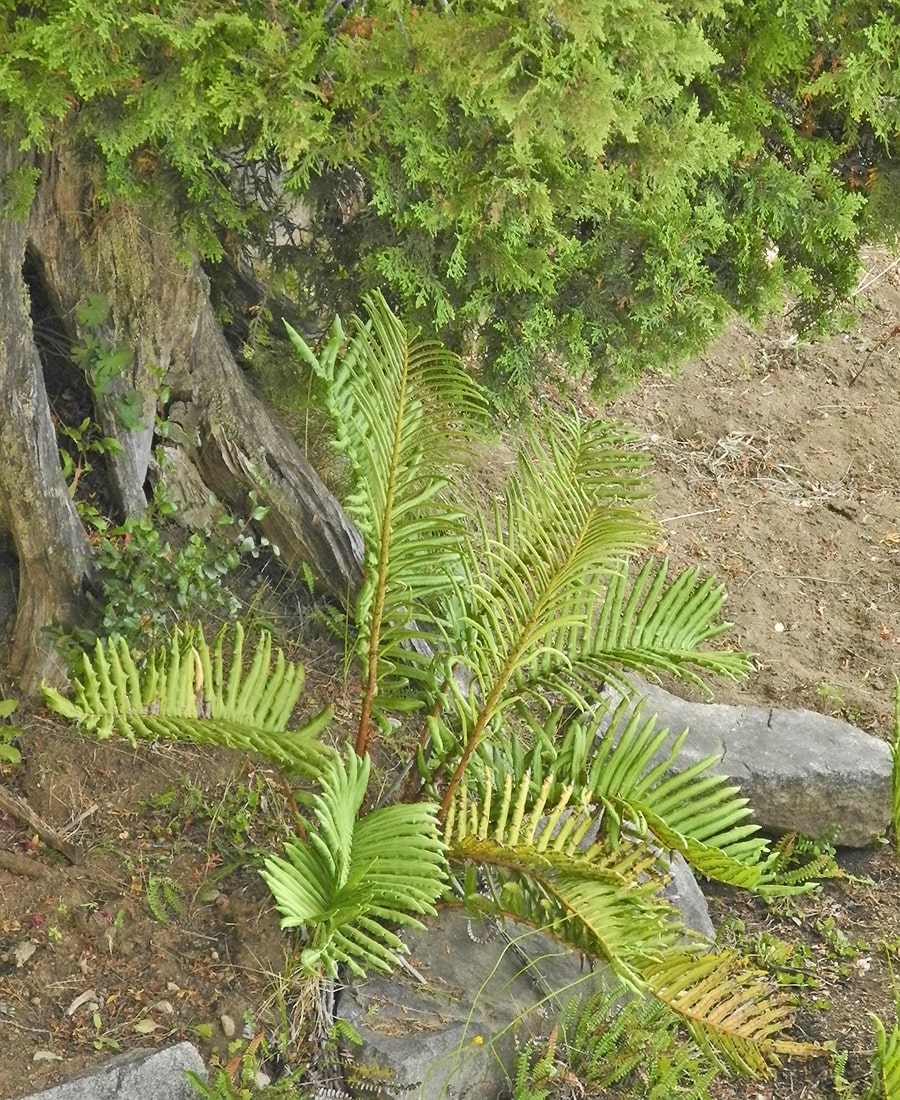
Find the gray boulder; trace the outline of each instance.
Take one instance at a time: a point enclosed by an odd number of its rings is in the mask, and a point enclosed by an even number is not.
[[[548,1034],[563,1008],[575,997],[586,997],[611,981],[606,967],[591,970],[585,960],[544,933],[508,921],[497,925],[469,918],[460,909],[444,907],[425,930],[408,934],[409,968],[388,977],[377,976],[342,991],[337,1013],[359,1032],[364,1048],[353,1048],[354,1066],[347,1074],[361,1073],[360,1092],[387,1100],[447,1100],[507,1095],[517,1047],[527,1038]],[[692,932],[711,941],[716,937],[705,899],[684,859],[676,853],[670,862],[670,876],[662,892]]]
[[[112,1058],[85,1074],[28,1096],[22,1100],[151,1100],[197,1100],[198,1092],[185,1075],[189,1069],[205,1080],[206,1074],[204,1064],[196,1048],[188,1042],[182,1042],[174,1046],[159,1050],[138,1049]]]
[[[866,847],[885,832],[891,820],[892,792],[892,761],[889,746],[846,722],[810,711],[686,702],[657,687],[643,683],[640,690],[646,697],[644,717],[656,714],[660,725],[668,727],[673,737],[685,729],[690,731],[680,753],[682,767],[711,754],[721,755],[721,762],[713,768],[737,786],[749,801],[756,820],[765,832],[777,835],[797,831],[814,837],[837,825],[837,844],[850,847]]]
[[[360,1075],[357,1087],[380,1100],[458,1100],[475,1100],[507,1094],[517,1043],[528,1037],[548,1033],[563,1006],[575,996],[589,994],[605,981],[602,971],[591,971],[583,960],[541,932],[506,923],[506,935],[497,935],[481,920],[470,920],[460,909],[442,908],[426,930],[407,934],[409,969],[390,976],[376,976],[342,991],[336,1014],[350,1023],[363,1039],[363,1048],[351,1047],[355,1068],[345,1071],[352,1088],[355,1075]]]
[[[669,879],[663,889],[663,895],[672,907],[677,909],[686,929],[691,932],[713,943],[716,938],[716,931],[711,919],[707,902],[688,863],[679,852],[673,852],[669,860]]]

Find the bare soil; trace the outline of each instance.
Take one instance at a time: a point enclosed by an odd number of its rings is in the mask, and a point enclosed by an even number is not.
[[[890,256],[874,254],[856,302],[860,314],[858,327],[812,344],[800,344],[789,328],[789,318],[761,333],[735,322],[713,347],[676,377],[648,377],[638,390],[602,410],[643,431],[655,464],[656,514],[662,522],[664,551],[678,564],[698,564],[722,578],[729,591],[728,616],[734,623],[736,645],[757,654],[757,673],[739,686],[717,686],[716,697],[723,702],[755,701],[841,713],[875,734],[885,735],[900,650],[900,275]]]
[[[83,863],[74,866],[11,817],[0,814],[0,1097],[12,1100],[100,1061],[114,1051],[192,1040],[211,1064],[226,1064],[238,1041],[278,1027],[279,1001],[272,995],[288,965],[288,946],[247,853],[272,847],[286,815],[277,776],[242,758],[189,748],[89,742],[38,714],[22,735],[23,765],[2,768],[1,781],[88,853]],[[676,378],[651,374],[636,391],[600,409],[582,394],[580,404],[635,425],[654,458],[660,546],[679,565],[698,564],[726,581],[736,644],[756,654],[756,673],[744,683],[715,685],[716,700],[811,708],[843,716],[878,737],[889,737],[894,675],[900,664],[900,406],[897,383],[900,342],[900,269],[889,256],[872,254],[858,299],[859,325],[818,343],[800,344],[790,330],[790,317],[760,333],[739,322]],[[843,1074],[859,1082],[874,1042],[868,1010],[892,1023],[894,1004],[889,964],[900,952],[900,871],[893,848],[889,844],[863,853],[840,853],[852,878],[828,882],[818,894],[771,905],[725,892],[713,894],[711,906],[724,937],[772,963],[774,935],[793,943],[793,954],[773,959],[797,983],[798,1035],[851,1052]],[[721,1098],[835,1098],[834,1070],[824,1061],[788,1064],[771,1082],[721,1084]],[[326,696],[347,708],[338,654],[308,639],[299,623],[287,624],[287,637],[310,671],[309,707]]]

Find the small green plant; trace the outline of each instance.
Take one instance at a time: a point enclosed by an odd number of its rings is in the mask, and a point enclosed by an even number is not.
[[[93,470],[91,455],[105,456],[123,452],[121,446],[115,438],[102,436],[99,426],[90,417],[86,417],[76,426],[58,424],[57,433],[69,442],[66,446],[61,446],[59,451],[63,476],[68,487],[70,496],[76,498],[82,478]],[[79,500],[77,506],[86,519],[90,520],[98,513],[83,501]]]
[[[271,1083],[265,1068],[270,1052],[261,1032],[250,1040],[238,1039],[229,1045],[229,1059],[226,1065],[216,1068],[214,1075],[206,1082],[193,1072],[188,1072],[187,1076],[197,1091],[197,1095],[205,1100],[302,1100],[305,1096],[321,1095],[313,1089],[308,1091],[302,1090],[307,1067],[302,1066],[283,1075],[275,1082]]]
[[[115,384],[130,366],[134,357],[132,349],[112,342],[102,331],[110,316],[109,304],[102,294],[94,292],[89,295],[88,300],[76,309],[76,318],[81,326],[95,330],[84,336],[81,342],[72,348],[72,357],[83,372],[93,392],[99,396],[111,393]],[[116,413],[123,427],[130,430],[139,430],[145,427],[143,399],[139,391],[132,387],[120,385],[115,400]]]
[[[141,654],[168,637],[176,623],[186,618],[215,617],[232,620],[243,604],[228,583],[248,558],[258,559],[263,552],[278,556],[279,549],[253,531],[252,525],[264,518],[266,510],[252,499],[248,518],[240,519],[223,510],[210,528],[187,535],[175,528],[167,535],[162,525],[176,510],[159,484],[147,514],[114,527],[89,504],[93,517],[87,517],[96,532],[94,560],[98,577],[89,595],[94,611],[93,625],[72,630],[71,636],[79,647],[91,646],[97,639],[115,634],[124,637]]]
[[[120,1043],[113,1037],[104,1033],[104,1025],[102,1017],[99,1011],[93,1011],[91,1019],[91,1023],[93,1031],[93,1036],[92,1044],[95,1050],[99,1052],[104,1051],[120,1051]]]
[[[9,720],[18,707],[18,701],[13,699],[1,699],[0,704],[0,764],[6,763],[13,765],[21,764],[21,753],[13,742],[21,734],[21,729],[13,724]]]
[[[573,999],[545,1041],[528,1043],[516,1058],[513,1100],[544,1100],[564,1096],[613,1095],[620,1100],[708,1100],[708,1088],[721,1068],[714,1056],[680,1031],[678,1018],[660,1003],[631,997],[623,987],[616,986],[595,993],[585,1001]]]
[[[265,774],[250,767],[238,778],[230,780],[224,789],[213,798],[188,777],[184,777],[179,788],[171,788],[154,797],[147,805],[152,810],[173,811],[158,829],[168,837],[178,837],[187,826],[205,823],[209,826],[209,842],[222,857],[232,859],[236,852],[245,857],[251,850],[255,853],[271,842],[279,815],[277,811],[284,801],[284,791],[276,792]]]
[[[824,681],[818,687],[816,693],[819,699],[823,700],[827,705],[829,713],[853,724],[860,724],[860,715],[858,709],[848,704],[844,691],[838,686]]]
[[[769,873],[779,886],[779,893],[784,895],[790,887],[796,887],[803,893],[809,883],[820,879],[844,877],[844,873],[836,861],[835,841],[837,836],[837,828],[830,828],[818,837],[811,838],[799,833],[787,834],[774,843],[768,866]]]
[[[892,821],[894,832],[895,844],[900,857],[900,679],[895,675],[894,679],[895,683],[891,746],[892,760]]]
[[[172,917],[179,918],[184,914],[184,904],[181,889],[175,881],[168,876],[152,873],[148,875],[146,886],[146,898],[147,906],[154,918],[160,923],[168,923]]]

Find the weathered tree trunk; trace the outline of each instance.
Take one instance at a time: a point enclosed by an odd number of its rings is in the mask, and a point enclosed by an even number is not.
[[[183,257],[168,213],[119,201],[99,205],[89,174],[72,151],[58,150],[42,164],[37,193],[27,225],[6,225],[0,292],[2,415],[0,434],[6,466],[0,479],[0,496],[25,577],[17,611],[15,651],[18,671],[40,667],[36,635],[52,614],[71,613],[89,558],[86,537],[66,492],[26,301],[21,269],[26,246],[48,299],[75,343],[92,341],[101,356],[124,348],[130,353],[114,377],[92,387],[96,415],[105,435],[118,439],[123,454],[107,456],[111,495],[124,517],[143,513],[157,415],[171,425],[167,445],[177,458],[170,475],[210,491],[239,510],[251,490],[268,511],[260,530],[279,547],[288,568],[306,561],[328,591],[345,599],[361,580],[362,541],[355,528],[290,437],[253,393],[231,353],[213,312],[206,278],[197,260]],[[105,306],[88,319],[79,310],[93,294]],[[35,583],[43,586],[41,605],[31,608]],[[22,446],[26,426],[34,441]],[[26,657],[30,637],[34,655]]]
[[[55,620],[65,627],[76,619],[80,609],[80,595],[90,562],[90,547],[62,476],[57,441],[46,393],[40,357],[33,339],[27,292],[22,273],[27,235],[24,222],[0,217],[0,512],[16,549],[19,579],[15,626],[6,664],[26,694],[35,691],[42,677],[57,679],[63,674],[45,630]],[[25,165],[14,143],[0,139],[0,181]]]

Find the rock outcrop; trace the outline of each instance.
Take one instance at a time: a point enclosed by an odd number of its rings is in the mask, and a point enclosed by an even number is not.
[[[757,822],[766,833],[777,835],[797,831],[816,838],[836,826],[838,846],[865,847],[884,833],[891,820],[892,794],[892,761],[889,745],[846,722],[813,711],[687,702],[653,685],[642,685],[645,717],[656,714],[660,725],[668,727],[673,737],[685,729],[690,730],[679,757],[684,767],[714,753],[722,758],[714,769],[740,788],[749,801]]]

